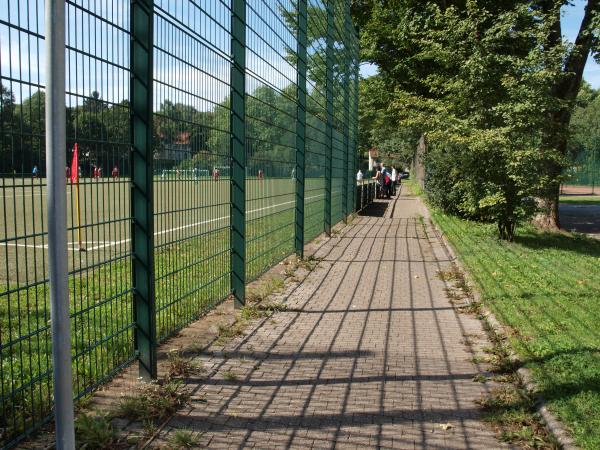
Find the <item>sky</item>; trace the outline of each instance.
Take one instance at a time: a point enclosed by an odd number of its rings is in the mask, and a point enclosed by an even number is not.
[[[587,0],[573,0],[573,6],[569,6],[563,7],[562,26],[563,36],[572,43],[575,38],[580,26]],[[588,59],[584,73],[584,79],[592,85],[596,89],[600,88],[600,65],[595,62],[591,56]],[[377,74],[377,66],[366,63],[361,65],[361,76],[366,77]]]

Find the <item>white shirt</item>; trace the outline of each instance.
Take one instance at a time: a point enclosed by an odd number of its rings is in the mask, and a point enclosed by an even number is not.
[[[396,169],[394,167],[392,170],[392,181],[396,181],[397,173]]]
[[[356,176],[356,180],[358,181],[362,181],[363,179],[363,175],[362,171],[359,170]]]

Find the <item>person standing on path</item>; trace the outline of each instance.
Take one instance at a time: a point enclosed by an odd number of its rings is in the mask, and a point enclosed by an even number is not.
[[[381,170],[381,174],[383,190],[383,195],[388,199],[392,198],[391,197],[391,175],[390,170],[386,168],[384,163],[382,161]]]
[[[376,197],[377,198],[381,198],[383,186],[382,181],[381,167],[378,164],[375,168],[375,176],[372,177],[373,180],[376,181],[377,185],[376,190],[377,188]]]

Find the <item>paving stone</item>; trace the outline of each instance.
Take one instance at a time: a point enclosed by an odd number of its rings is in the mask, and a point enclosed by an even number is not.
[[[472,381],[473,377],[485,369],[472,362],[473,350],[465,336],[477,336],[478,346],[485,337],[478,320],[455,310],[446,295],[446,284],[437,274],[449,268],[450,262],[442,244],[425,219],[429,212],[417,197],[404,193],[389,203],[384,217],[360,216],[315,252],[320,264],[299,285],[287,291],[284,300],[289,308],[261,323],[245,337],[234,340],[223,349],[211,346],[198,359],[214,374],[195,385],[191,411],[177,413],[156,442],[168,442],[168,434],[178,427],[201,431],[203,444],[213,448],[429,448],[452,449],[475,448],[487,449],[504,447],[483,421],[477,402],[489,389],[488,385]],[[239,379],[226,381],[223,375],[228,370],[235,372]]]

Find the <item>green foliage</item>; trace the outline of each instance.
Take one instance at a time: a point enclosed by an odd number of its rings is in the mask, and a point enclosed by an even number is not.
[[[518,223],[532,216],[535,210],[532,198],[553,180],[548,174],[547,168],[566,163],[559,153],[542,139],[548,127],[547,111],[557,108],[549,87],[561,75],[563,48],[549,50],[543,47],[551,30],[542,13],[519,1],[489,2],[472,0],[464,2],[405,2],[403,7],[391,8],[373,1],[362,35],[365,56],[380,66],[380,75],[368,83],[386,94],[388,106],[383,109],[381,100],[367,101],[377,112],[371,113],[367,120],[386,124],[378,127],[387,137],[393,127],[409,129],[411,134],[426,134],[428,143],[426,188],[434,205],[466,217],[495,222],[501,237],[510,240]]]
[[[389,91],[382,77],[376,76],[360,80],[359,89],[360,102],[359,119],[359,148],[364,149],[377,148],[380,156],[388,165],[395,165],[406,167],[410,165],[419,136],[418,128],[412,127],[397,127],[397,121],[390,119],[390,99]]]
[[[570,2],[538,0],[455,0],[384,2],[373,0],[353,0],[353,11],[360,26],[363,59],[377,65],[389,98],[386,114],[389,123],[429,134],[429,140],[435,150],[453,153],[444,161],[457,161],[449,167],[433,169],[434,177],[458,169],[463,174],[468,173],[461,158],[465,154],[469,163],[475,158],[489,158],[493,166],[481,164],[477,180],[468,180],[461,189],[452,181],[437,183],[453,190],[439,204],[443,206],[461,199],[462,207],[497,221],[501,230],[511,229],[522,217],[521,199],[534,195],[543,198],[548,208],[548,226],[557,225],[556,205],[562,170],[569,165],[566,138],[572,109],[578,92],[587,53],[599,57],[598,21],[600,17],[600,1],[588,1],[575,46],[563,42],[560,26],[561,8]],[[519,162],[532,155],[536,158],[535,164],[524,167]],[[486,150],[479,141],[489,138],[488,131],[494,135]],[[533,174],[525,190],[522,181]],[[442,197],[445,191],[438,191],[434,197]]]

